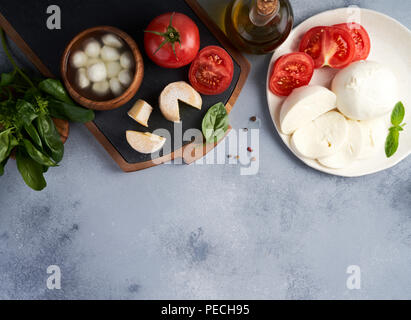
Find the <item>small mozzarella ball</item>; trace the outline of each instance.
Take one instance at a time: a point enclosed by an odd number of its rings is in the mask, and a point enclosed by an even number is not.
[[[79,68],[76,75],[76,83],[80,89],[84,89],[86,88],[90,85],[90,81],[88,77],[87,76],[87,72],[86,68]]]
[[[119,96],[124,92],[124,88],[123,87],[118,79],[119,78],[111,78],[109,82],[110,88],[112,92],[115,96]]]
[[[91,38],[84,43],[84,50],[87,56],[91,58],[98,58],[100,54],[101,49],[101,45],[100,44],[96,39],[92,38]]]
[[[109,85],[108,81],[100,81],[102,82],[97,82],[93,84],[92,89],[94,92],[95,93],[100,96],[104,96],[108,94],[110,89],[110,85]]]
[[[106,46],[104,46],[101,51],[101,58],[105,61],[117,61],[120,59],[120,55],[117,49],[112,47]]]
[[[123,44],[123,41],[117,36],[113,34],[107,34],[102,37],[102,39],[103,43],[108,46],[115,48],[122,48]]]
[[[128,70],[123,70],[119,73],[118,78],[120,82],[120,83],[126,87],[128,87],[131,83],[133,79],[133,77],[132,73]]]
[[[75,68],[80,68],[86,66],[88,58],[86,54],[82,51],[77,51],[73,53],[71,57],[71,65]]]
[[[113,62],[108,62],[106,63],[107,73],[108,78],[110,78],[110,79],[115,77],[119,74],[122,69],[122,68],[119,62],[117,61],[111,61]]]
[[[102,62],[103,61],[97,58],[89,58],[87,61],[86,67],[88,67],[95,64]]]
[[[99,62],[89,66],[87,70],[87,75],[89,79],[93,82],[100,82],[106,79],[107,77],[107,70],[105,65],[103,62]]]
[[[134,61],[132,53],[128,51],[124,53],[123,53],[120,58],[120,62],[121,66],[125,69],[131,69],[133,66],[134,68]]]

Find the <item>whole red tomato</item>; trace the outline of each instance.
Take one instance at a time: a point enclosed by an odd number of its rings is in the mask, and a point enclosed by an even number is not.
[[[145,32],[144,41],[145,50],[150,59],[158,65],[167,68],[179,68],[190,64],[196,56],[200,47],[200,37],[198,28],[192,19],[185,15],[180,13],[165,13],[152,20]]]

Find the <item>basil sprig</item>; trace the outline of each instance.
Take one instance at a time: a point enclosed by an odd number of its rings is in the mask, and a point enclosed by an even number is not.
[[[387,158],[392,157],[397,151],[399,146],[399,142],[400,132],[404,130],[403,126],[407,125],[402,123],[404,119],[405,115],[405,110],[404,106],[402,102],[398,102],[395,107],[392,113],[391,118],[392,127],[389,129],[389,133],[387,137],[385,147],[385,151]]]
[[[8,50],[3,30],[0,27],[0,36],[4,51],[15,69],[10,73],[4,73],[0,75],[0,176],[4,175],[4,168],[14,149],[18,169],[23,179],[29,187],[35,190],[42,190],[47,185],[43,175],[51,167],[56,167],[62,159],[64,154],[64,146],[61,140],[60,135],[51,117],[76,122],[87,122],[94,119],[94,112],[76,105],[71,99],[61,82],[55,79],[47,79],[39,81],[30,78],[19,68]]]
[[[207,143],[216,143],[224,137],[228,129],[229,125],[229,121],[227,112],[225,107],[223,103],[218,103],[211,107],[206,114],[203,119],[202,124],[202,131]]]

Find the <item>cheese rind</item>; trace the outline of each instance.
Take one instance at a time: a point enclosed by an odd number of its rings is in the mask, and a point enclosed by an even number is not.
[[[167,120],[172,121],[177,123],[180,122],[179,102],[180,100],[188,105],[201,110],[202,104],[202,99],[199,93],[187,83],[183,81],[171,83],[165,87],[160,96],[159,101],[160,109],[163,115]]]
[[[127,141],[132,148],[137,151],[144,154],[150,154],[158,151],[162,149],[166,141],[166,138],[147,132],[140,132],[134,131],[128,130],[130,131],[126,131],[126,137]]]
[[[146,101],[139,99],[135,104],[129,111],[128,114],[131,118],[140,124],[146,127],[148,127],[148,121],[150,117],[153,110],[153,109]]]

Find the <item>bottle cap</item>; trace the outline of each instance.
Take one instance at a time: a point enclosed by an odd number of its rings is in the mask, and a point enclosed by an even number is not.
[[[279,1],[277,0],[257,0],[257,10],[258,14],[266,16],[266,15],[270,15],[277,12],[279,8]]]

